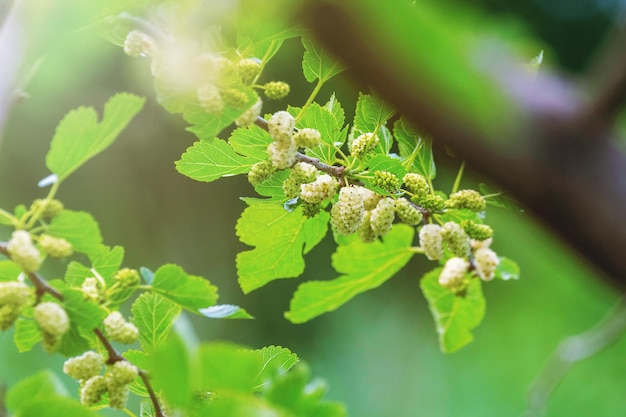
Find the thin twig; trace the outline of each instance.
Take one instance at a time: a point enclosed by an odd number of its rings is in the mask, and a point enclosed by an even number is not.
[[[576,363],[592,356],[609,346],[621,336],[626,329],[626,298],[621,298],[614,308],[599,322],[590,329],[580,334],[565,339],[557,348],[552,357],[541,371],[530,387],[528,395],[528,402],[525,417],[539,417],[543,415],[549,397],[568,372]]]

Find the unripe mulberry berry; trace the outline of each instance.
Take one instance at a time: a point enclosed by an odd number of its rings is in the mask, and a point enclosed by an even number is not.
[[[364,212],[364,206],[361,194],[355,187],[344,187],[340,190],[338,202],[334,204],[331,210],[331,220],[333,225],[340,234],[349,235],[355,232],[361,224]]]
[[[24,270],[27,272],[34,272],[38,270],[41,264],[41,255],[37,249],[33,244],[29,232],[22,230],[18,230],[13,232],[12,236],[7,245],[7,250],[12,260]]]
[[[486,208],[486,202],[484,198],[480,194],[480,193],[474,190],[466,189],[468,190],[461,190],[451,195],[450,196],[447,202],[447,207],[457,209],[467,209],[476,212],[483,212]]]
[[[358,157],[366,154],[374,149],[379,144],[379,140],[378,136],[370,132],[362,134],[353,140],[351,144],[350,151],[351,155]]]
[[[124,344],[131,344],[138,340],[139,334],[137,327],[132,324],[125,321],[122,315],[119,311],[113,311],[103,321],[105,333],[111,340]]]
[[[107,385],[109,404],[110,407],[118,409],[123,409],[126,405],[127,400],[128,402],[129,390],[126,385],[120,386],[111,386]]]
[[[364,204],[365,210],[373,210],[381,199],[383,198],[381,195],[375,192],[364,187],[356,187],[359,191],[361,193]]]
[[[393,174],[389,172],[385,171],[376,171],[374,174],[373,184],[378,187],[389,193],[395,193],[398,189],[400,184],[398,178]]]
[[[487,225],[483,224],[479,224],[474,222],[470,220],[465,220],[461,222],[461,225],[470,238],[481,241],[489,238],[493,236],[493,231],[491,227]]]
[[[103,357],[99,353],[92,351],[88,351],[79,356],[70,358],[66,360],[63,366],[63,372],[76,380],[86,380],[92,377],[100,374],[104,361]]]
[[[301,189],[300,198],[309,203],[319,203],[334,196],[339,185],[338,181],[333,177],[327,174],[319,175],[316,180],[310,183],[301,184]]]
[[[256,163],[252,166],[250,171],[248,174],[248,181],[254,186],[258,185],[270,177],[273,172],[275,172],[276,168],[270,161],[264,160]]]
[[[45,333],[55,336],[62,336],[70,329],[70,320],[65,310],[58,304],[54,302],[41,302],[35,308],[33,314],[34,319],[41,330]]]
[[[307,217],[313,217],[318,214],[321,210],[321,204],[317,203],[312,203],[304,202],[300,205],[302,206],[303,215]]]
[[[493,279],[495,274],[495,271],[500,262],[498,257],[496,253],[492,250],[488,248],[479,248],[474,253],[474,263],[477,272],[480,278],[485,281],[489,281]]]
[[[430,260],[438,260],[442,258],[444,253],[442,244],[443,240],[442,233],[443,229],[439,225],[433,224],[426,224],[420,229],[419,236],[420,245],[424,251],[425,256]]]
[[[80,392],[80,400],[83,405],[89,406],[97,404],[101,399],[104,394],[107,390],[107,386],[104,376],[97,375],[90,378],[84,382],[81,387]]]
[[[0,305],[0,330],[3,331],[9,329],[13,324],[19,316],[21,312],[21,308],[13,304]]]
[[[470,249],[470,239],[461,226],[454,222],[447,222],[443,227],[442,236],[448,247],[454,256],[462,258],[468,256]]]
[[[261,112],[263,101],[259,98],[255,103],[238,118],[235,120],[235,124],[240,127],[244,127],[249,126],[254,124]]]
[[[315,180],[320,171],[317,168],[310,164],[305,162],[297,162],[292,168],[291,174],[301,183],[306,183],[311,182]]]
[[[134,365],[127,361],[116,361],[109,370],[107,374],[107,378],[112,385],[126,385],[134,381],[139,375],[138,368]]]
[[[297,154],[297,147],[293,139],[291,138],[286,142],[273,142],[268,146],[267,150],[273,165],[278,169],[285,169],[290,167],[296,162]]]
[[[157,45],[153,38],[139,30],[134,30],[129,32],[125,39],[123,47],[126,54],[130,56],[144,56],[142,55],[152,56],[157,52]]]
[[[64,258],[73,255],[73,247],[67,240],[44,234],[40,236],[39,240],[39,244],[43,251],[53,258]]]
[[[123,288],[128,288],[140,284],[140,277],[138,271],[134,269],[126,268],[122,268],[124,269],[120,269],[114,277],[114,281],[119,284]]]
[[[0,283],[0,305],[7,305],[9,304],[17,306],[24,306],[32,302],[33,290],[24,283],[17,281],[5,281]]]
[[[279,81],[267,82],[263,87],[265,95],[268,99],[273,100],[278,100],[283,98],[287,96],[290,91],[290,87],[287,83]]]
[[[395,217],[395,204],[393,199],[389,198],[380,200],[375,209],[371,211],[370,226],[373,232],[378,236],[384,236],[391,230],[393,221]]]
[[[422,213],[405,198],[400,198],[395,201],[395,211],[400,221],[406,224],[414,226],[420,223],[423,218]]]
[[[220,93],[217,87],[213,84],[207,83],[199,87],[197,91],[197,98],[200,106],[206,113],[213,114],[220,114],[224,109],[224,102]]]
[[[222,91],[221,95],[223,102],[226,106],[237,108],[242,108],[248,104],[248,97],[246,93],[242,91],[235,88],[227,88]]]
[[[96,302],[100,300],[101,296],[102,296],[98,281],[95,277],[87,277],[83,282],[81,286],[81,291],[85,294],[86,298]]]
[[[292,174],[284,181],[282,185],[283,191],[285,196],[290,199],[298,197],[300,194],[300,188],[301,182],[294,176],[292,171]]]
[[[469,267],[469,262],[462,258],[455,257],[447,260],[439,277],[439,284],[445,288],[455,291],[461,290],[464,285],[464,279]]]
[[[371,229],[371,215],[372,211],[365,211],[361,224],[357,230],[358,235],[364,243],[370,243],[376,240],[377,236],[375,232]]]
[[[484,240],[480,240],[472,239],[471,242],[471,246],[472,250],[476,250],[482,248],[489,248],[492,243],[493,239],[494,238],[489,238]]]
[[[252,58],[248,58],[238,61],[235,65],[235,70],[239,76],[242,83],[247,85],[252,83],[256,76],[260,73],[261,69],[261,64],[259,60]]]
[[[420,206],[425,209],[431,212],[440,212],[444,210],[446,206],[446,202],[441,196],[437,195],[430,194],[418,199],[412,197],[411,201],[416,202]]]
[[[30,212],[36,212],[42,209],[41,216],[45,219],[51,219],[55,217],[59,214],[64,210],[64,206],[62,202],[58,200],[54,199],[50,200],[44,199],[36,199],[32,204],[30,208]]]
[[[430,187],[428,182],[426,178],[420,174],[414,173],[407,173],[403,178],[404,187],[409,191],[420,198],[426,196],[430,193]]]
[[[317,129],[309,128],[302,128],[294,135],[294,139],[298,147],[303,148],[312,148],[319,145],[321,142],[321,133]]]
[[[290,142],[292,138],[295,125],[295,118],[291,114],[286,111],[278,111],[272,115],[268,121],[268,130],[273,140],[277,142]]]

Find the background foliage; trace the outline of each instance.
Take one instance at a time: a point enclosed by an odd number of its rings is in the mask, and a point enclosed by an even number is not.
[[[66,1],[49,1],[33,12],[33,60],[46,50],[45,60],[27,88],[32,97],[15,108],[5,131],[0,154],[0,206],[7,207],[41,196],[33,184],[47,174],[43,161],[55,125],[69,109],[88,104],[100,109],[112,91],[128,91],[148,97],[146,107],[112,147],[66,181],[59,195],[71,209],[90,211],[99,221],[106,241],[128,247],[127,263],[155,268],[167,260],[184,266],[188,272],[207,276],[220,290],[222,298],[246,308],[258,320],[195,322],[203,339],[226,339],[256,347],[277,343],[296,352],[331,383],[330,398],[345,401],[352,416],[408,415],[454,416],[517,415],[523,410],[526,390],[559,341],[569,335],[583,331],[599,320],[618,296],[521,211],[492,209],[488,215],[497,237],[494,245],[497,252],[511,255],[522,266],[522,280],[485,286],[488,310],[483,324],[475,331],[475,341],[459,353],[446,356],[439,351],[432,318],[419,291],[419,278],[429,265],[415,261],[383,287],[360,296],[342,308],[303,325],[292,325],[282,317],[300,280],[279,280],[244,297],[236,283],[235,254],[248,248],[238,242],[233,231],[237,217],[246,205],[236,197],[253,191],[243,177],[230,178],[208,185],[192,181],[176,173],[173,163],[194,140],[184,129],[184,121],[168,114],[156,104],[146,62],[129,59],[117,48],[88,31],[68,36],[65,30],[80,23],[80,14],[63,13]],[[600,9],[599,3],[588,2],[588,12],[570,16],[540,7],[538,2],[512,6],[485,0],[497,19],[524,19],[545,42],[547,63],[581,70],[600,39],[608,17]],[[574,368],[553,396],[547,415],[580,415],[611,416],[624,408],[623,391],[626,386],[625,340]],[[0,336],[3,367],[0,378],[10,384],[42,367],[61,369],[61,358],[36,351],[17,356],[8,332]],[[303,52],[298,42],[288,42],[267,70],[290,83],[294,94],[303,93],[300,100],[291,94],[289,102],[303,102],[310,88],[298,67]],[[309,254],[303,280],[335,276],[327,260],[334,247],[329,239]],[[349,71],[339,76],[337,95],[345,103],[357,98],[348,81]],[[564,43],[574,32],[588,34],[577,42]],[[437,175],[454,181],[443,165]],[[321,99],[330,95],[331,89],[321,91]],[[47,272],[51,276],[63,273],[61,269]]]

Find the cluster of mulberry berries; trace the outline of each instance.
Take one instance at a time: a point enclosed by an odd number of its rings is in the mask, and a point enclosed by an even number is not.
[[[102,369],[104,365],[104,358],[98,352],[88,351],[79,356],[68,359],[64,364],[63,370],[66,374],[75,379],[80,383],[80,397],[81,401],[84,405],[91,406],[100,402],[104,394],[108,392],[108,397],[109,405],[114,408],[120,409],[124,408],[127,401],[129,392],[128,385],[138,377],[139,372],[136,366],[124,360],[117,361],[111,365],[107,365],[104,375],[101,375]]]

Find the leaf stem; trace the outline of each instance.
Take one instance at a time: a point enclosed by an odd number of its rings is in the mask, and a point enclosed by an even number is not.
[[[458,191],[460,184],[464,171],[465,165],[465,161],[463,161],[460,166],[454,183],[451,193],[452,194]]]
[[[14,215],[3,209],[0,209],[0,216],[5,218],[9,220],[13,226],[17,226],[19,223],[19,219],[17,219]]]
[[[29,220],[25,227],[27,230],[33,227],[35,223],[39,220],[47,205],[55,196],[57,192],[60,185],[60,181],[58,180],[53,183],[47,196],[44,201],[44,203],[40,205],[35,212],[31,215]]]
[[[301,119],[304,114],[306,110],[314,100],[324,84],[325,80],[319,79],[315,87],[311,93],[309,97],[305,103],[302,107],[299,113],[295,119],[296,123]]]

